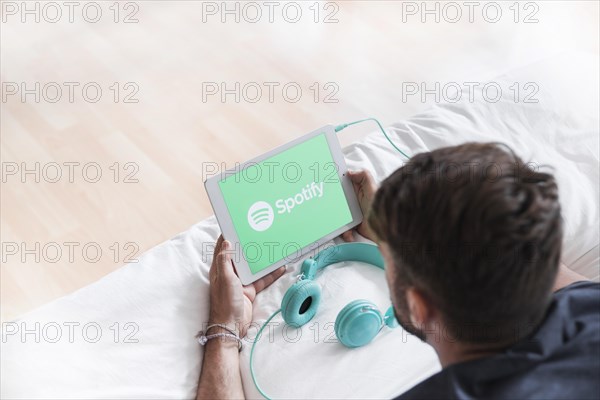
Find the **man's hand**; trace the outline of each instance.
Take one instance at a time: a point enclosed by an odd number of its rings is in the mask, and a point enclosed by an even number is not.
[[[366,218],[371,206],[377,187],[373,178],[369,171],[365,170],[359,171],[348,171],[348,175],[352,182],[354,190],[357,196],[364,219],[356,228],[357,232],[369,240],[375,241],[375,236],[368,225]],[[342,233],[342,238],[347,242],[351,242],[355,241],[353,235],[353,229]]]
[[[231,258],[231,244],[220,235],[216,244],[212,265],[209,273],[210,285],[210,309],[209,324],[217,323],[239,328],[240,337],[244,337],[247,329],[252,320],[252,305],[257,293],[263,290],[285,273],[285,267],[280,268],[250,285],[242,286],[241,282],[235,271]]]

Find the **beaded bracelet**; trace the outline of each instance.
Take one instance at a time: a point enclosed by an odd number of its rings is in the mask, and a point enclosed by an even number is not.
[[[229,332],[233,335],[238,336],[238,332],[230,328],[223,324],[216,323],[214,324],[210,324],[206,329],[207,334],[209,330],[214,327],[219,327]]]
[[[240,338],[235,331],[222,324],[212,324],[207,327],[206,331],[200,331],[197,335],[198,343],[203,346],[210,340],[216,338],[222,337],[223,338],[229,338],[237,340],[238,344],[238,351],[241,352],[242,348],[242,342]],[[213,327],[219,327],[231,333],[218,333],[210,335],[206,335],[207,331]]]

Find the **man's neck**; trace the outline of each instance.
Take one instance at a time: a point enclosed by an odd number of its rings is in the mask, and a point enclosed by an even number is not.
[[[508,347],[507,344],[494,346],[486,345],[476,345],[461,343],[457,341],[453,342],[447,341],[446,340],[436,343],[435,340],[429,341],[428,342],[435,350],[442,366],[444,368],[453,364],[490,356],[498,353]]]

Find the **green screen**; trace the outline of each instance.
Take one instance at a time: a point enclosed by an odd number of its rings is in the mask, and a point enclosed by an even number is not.
[[[298,255],[298,251],[353,220],[325,134],[320,134],[312,138],[261,162],[252,164],[219,182],[221,191],[239,239],[239,245],[253,274],[286,257],[292,258]]]

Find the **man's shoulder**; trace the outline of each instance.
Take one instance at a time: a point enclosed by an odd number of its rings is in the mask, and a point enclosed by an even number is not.
[[[571,284],[560,289],[554,293],[554,298],[560,298],[566,296],[573,296],[571,295],[589,297],[589,299],[600,303],[599,291],[600,293],[600,283],[587,280],[583,281],[578,281]]]
[[[557,398],[565,397],[594,398],[600,397],[600,383],[597,378],[600,373],[600,283],[580,280],[556,292],[545,318],[533,334],[501,353],[484,358],[451,365],[401,395],[398,399],[459,398]]]
[[[554,299],[553,304],[555,304],[556,310],[554,317],[564,319],[566,324],[572,324],[573,319],[581,318],[588,319],[591,324],[600,323],[600,283],[589,281],[579,281],[560,289],[553,294]]]

